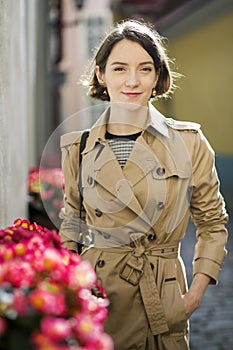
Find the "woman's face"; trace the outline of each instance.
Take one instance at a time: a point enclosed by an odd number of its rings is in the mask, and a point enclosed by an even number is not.
[[[109,56],[106,65],[105,73],[100,73],[98,65],[96,68],[96,73],[99,83],[107,88],[110,99],[111,102],[132,103],[142,106],[146,106],[149,99],[150,99],[153,88],[155,88],[158,77],[157,77],[153,60],[152,58],[142,46],[136,42],[130,41],[132,40],[123,39],[114,46]]]

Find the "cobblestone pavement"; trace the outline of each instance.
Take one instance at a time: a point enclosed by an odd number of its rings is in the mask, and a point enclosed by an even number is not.
[[[232,218],[227,227],[229,231],[229,238],[227,246],[228,253],[226,257],[221,271],[219,277],[219,282],[217,286],[209,286],[206,291],[201,307],[195,311],[190,320],[190,344],[191,350],[233,350],[233,269],[233,238],[231,233],[233,232],[233,222]],[[191,282],[193,249],[195,242],[195,230],[193,224],[190,224],[186,235],[182,243],[181,254],[185,263],[188,281]]]

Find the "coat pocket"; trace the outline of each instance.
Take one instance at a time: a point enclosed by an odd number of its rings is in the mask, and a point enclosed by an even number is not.
[[[162,295],[161,300],[164,311],[165,317],[167,321],[169,329],[169,333],[180,333],[185,331],[186,321],[187,323],[184,305],[179,284],[176,278],[165,278],[162,289]]]

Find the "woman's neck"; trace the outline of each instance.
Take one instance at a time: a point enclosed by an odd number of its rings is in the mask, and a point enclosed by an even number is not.
[[[107,131],[113,134],[120,135],[127,135],[136,133],[145,129],[148,116],[148,108],[132,104],[113,103],[111,106],[110,114],[107,127]]]
[[[137,133],[143,130],[143,128],[136,127],[128,125],[114,124],[108,124],[107,127],[107,131],[112,134],[120,136],[127,135],[129,135]]]

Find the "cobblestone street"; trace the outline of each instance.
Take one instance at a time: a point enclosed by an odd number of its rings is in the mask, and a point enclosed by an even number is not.
[[[192,316],[190,322],[191,336],[190,340],[191,350],[233,350],[233,265],[233,238],[231,233],[233,232],[233,222],[231,217],[231,221],[228,223],[229,237],[227,247],[228,253],[226,257],[221,272],[220,270],[219,282],[217,286],[208,286],[204,299],[200,307]],[[186,266],[188,280],[190,283],[192,271],[192,265],[193,249],[195,242],[195,230],[192,223],[183,241],[181,252],[183,258]]]

